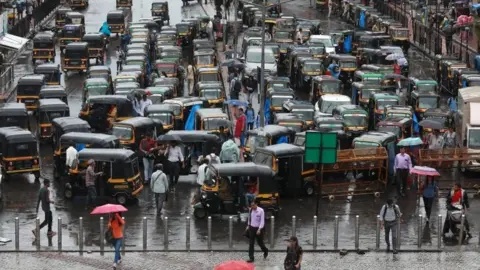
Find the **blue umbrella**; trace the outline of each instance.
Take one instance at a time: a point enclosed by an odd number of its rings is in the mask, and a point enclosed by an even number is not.
[[[398,146],[406,147],[422,145],[423,143],[423,141],[418,137],[410,137],[412,138],[407,138],[400,141],[397,145]]]
[[[244,101],[236,99],[231,99],[226,101],[223,103],[235,106],[241,106],[246,107],[248,106],[248,102],[246,101]]]

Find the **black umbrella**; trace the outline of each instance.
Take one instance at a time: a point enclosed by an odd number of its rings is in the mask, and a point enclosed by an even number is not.
[[[406,80],[407,78],[405,76],[398,74],[386,74],[383,79],[385,80],[394,79]]]
[[[419,125],[423,127],[423,128],[427,128],[439,130],[444,128],[444,123],[442,123],[439,121],[438,121],[431,119],[428,119],[420,121]]]
[[[157,138],[157,141],[160,142],[181,142],[181,138],[179,136],[170,134],[167,133],[167,134],[162,135]]]
[[[221,65],[222,67],[237,68],[242,68],[246,65],[240,61],[236,59],[229,59],[224,61],[223,61]]]

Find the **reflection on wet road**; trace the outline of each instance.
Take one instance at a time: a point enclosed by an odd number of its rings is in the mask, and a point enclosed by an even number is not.
[[[319,216],[318,242],[320,247],[333,248],[333,238],[334,218],[337,214],[340,220],[339,247],[352,247],[354,243],[354,232],[355,216],[360,215],[360,246],[373,247],[375,242],[376,216],[384,202],[384,198],[396,195],[389,193],[379,200],[371,196],[356,197],[349,201],[338,199],[332,202],[322,201]],[[14,239],[14,217],[20,217],[20,236],[21,246],[27,247],[33,239],[30,231],[34,228],[36,200],[39,184],[33,183],[33,179],[25,179],[18,177],[5,184],[5,196],[0,217],[0,237]],[[98,246],[100,238],[99,233],[99,216],[90,216],[85,209],[85,198],[77,198],[73,201],[64,201],[62,184],[54,181],[53,185],[55,206],[53,210],[55,229],[57,225],[57,217],[62,217],[63,225],[63,247],[78,245],[79,216],[84,218],[86,246]],[[275,220],[275,237],[278,244],[291,235],[291,216],[295,215],[297,219],[297,236],[304,247],[312,245],[312,230],[313,218],[316,203],[315,198],[281,198],[282,208],[279,215]],[[150,190],[145,189],[140,198],[138,205],[129,206],[129,211],[125,216],[127,222],[126,231],[126,246],[142,246],[142,218],[146,217],[148,221],[148,236],[149,246],[162,246],[164,237],[164,221],[156,215]],[[170,247],[184,248],[185,244],[186,217],[192,215],[190,202],[196,190],[193,176],[181,178],[175,194],[170,195],[164,209],[164,216],[169,216],[168,229]],[[401,230],[402,246],[414,245],[416,241],[417,218],[418,214],[423,214],[423,202],[419,202],[413,190],[407,198],[398,200],[406,221]],[[115,0],[90,0],[90,7],[84,12],[87,32],[96,32],[105,20],[107,13],[115,7]],[[80,108],[84,75],[71,73],[64,83],[69,93],[69,100],[71,115],[77,115]],[[180,21],[182,17],[201,16],[206,12],[213,16],[213,9],[210,5],[203,9],[197,4],[181,9],[181,1],[169,0],[170,16],[172,25]],[[325,16],[309,9],[309,2],[304,0],[284,5],[284,13],[307,19],[318,19]],[[432,67],[428,60],[411,48],[410,55],[411,76],[423,77],[431,75]],[[227,242],[228,228],[228,217],[213,217],[212,245],[223,245]],[[206,247],[207,221],[191,219],[191,246]],[[52,179],[52,150],[50,146],[41,145],[42,177]],[[132,17],[134,21],[141,18],[150,17],[151,0],[134,1]],[[336,19],[326,20],[322,18],[323,31],[328,32],[352,27]],[[244,217],[242,222],[234,218],[234,244],[246,243],[241,235],[245,227]],[[115,74],[116,66],[115,49],[119,44],[118,38],[111,43],[107,59],[107,63]],[[479,222],[480,212],[474,207],[479,204],[477,200],[472,200],[472,210],[469,215],[473,232]],[[436,243],[437,234],[436,221],[430,224],[430,231],[426,230],[424,238],[427,242]],[[446,200],[440,199],[434,203],[433,217],[439,214],[445,215],[444,206]],[[458,175],[446,173],[447,179],[460,179]],[[47,241],[45,234],[42,234],[42,246],[46,245]],[[60,63],[59,51],[57,51],[56,63]],[[472,243],[478,240],[472,239]]]

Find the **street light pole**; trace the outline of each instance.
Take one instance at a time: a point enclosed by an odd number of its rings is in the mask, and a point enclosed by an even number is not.
[[[260,98],[260,108],[259,112],[260,122],[260,127],[264,127],[265,125],[265,114],[264,110],[265,98],[265,94],[264,90],[265,86],[264,72],[265,66],[265,24],[266,10],[265,3],[266,5],[266,0],[263,1],[264,5],[262,11],[262,29],[261,50],[261,60],[260,85],[260,89],[257,91],[261,91]]]
[[[237,57],[237,43],[238,39],[237,34],[238,36],[237,30],[238,32],[237,17],[237,12],[238,14],[237,8],[238,2],[237,0],[233,0],[234,12],[233,16],[234,20],[234,30],[233,45],[233,49],[234,51],[233,56],[235,60]],[[227,23],[228,25],[228,22]]]

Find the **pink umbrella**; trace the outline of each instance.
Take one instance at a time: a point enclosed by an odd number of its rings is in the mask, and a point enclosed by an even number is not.
[[[227,261],[218,265],[213,269],[216,270],[255,270],[255,266],[253,264],[245,262],[246,261]]]
[[[91,213],[92,215],[95,214],[107,214],[119,212],[126,212],[128,211],[124,206],[116,204],[106,204],[95,208]]]
[[[414,174],[426,176],[440,176],[439,172],[435,169],[430,167],[422,166],[415,166],[410,170],[410,174]]]

